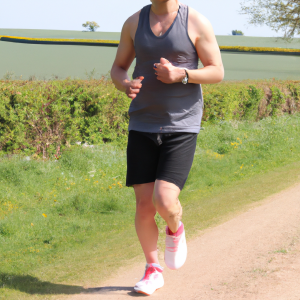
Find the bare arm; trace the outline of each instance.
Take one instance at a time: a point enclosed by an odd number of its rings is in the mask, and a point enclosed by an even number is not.
[[[189,79],[189,83],[197,83],[195,84],[204,83],[216,83],[222,81],[224,77],[224,69],[220,52],[213,29],[210,23],[206,18],[195,11],[191,9],[190,14],[189,27],[190,27],[189,31],[191,38],[194,43],[199,57],[204,67],[201,69],[188,71]]]
[[[189,34],[191,39],[195,46],[198,55],[204,67],[202,69],[192,70],[188,70],[189,83],[202,84],[218,83],[223,80],[224,74],[224,69],[219,48],[210,22],[204,17],[194,10],[191,10],[189,18]],[[168,61],[161,59],[160,63],[155,64],[155,70],[157,75],[157,79],[165,83],[169,84],[182,81],[185,76],[185,71],[172,65]]]
[[[130,80],[127,72],[129,68],[135,57],[135,53],[133,41],[133,37],[136,31],[139,14],[138,12],[126,21],[122,29],[121,37],[119,46],[117,52],[116,57],[111,70],[111,77],[117,89],[127,94],[129,98],[134,99],[142,86],[141,81],[145,78],[141,77],[133,80]]]

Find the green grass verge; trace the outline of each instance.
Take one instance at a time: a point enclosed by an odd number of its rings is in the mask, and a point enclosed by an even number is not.
[[[133,190],[124,186],[126,168],[125,163],[125,151],[109,145],[104,145],[93,148],[76,147],[65,153],[59,161],[55,162],[28,161],[21,157],[2,158],[0,168],[0,299],[61,299],[66,295],[82,292],[85,285],[96,286],[110,275],[118,266],[129,264],[132,258],[142,259],[141,250],[136,237],[133,224],[135,207]],[[180,198],[184,207],[184,221],[189,237],[196,235],[199,231],[224,221],[270,194],[278,191],[300,180],[299,176],[300,156],[300,124],[299,115],[268,118],[255,123],[245,122],[219,122],[215,124],[204,124],[205,130],[200,132],[194,162],[189,178]],[[158,216],[159,231],[163,231],[164,224]],[[162,236],[159,245],[162,246]]]

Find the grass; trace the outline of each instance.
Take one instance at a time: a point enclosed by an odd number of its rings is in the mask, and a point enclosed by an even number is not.
[[[60,160],[46,162],[29,160],[25,157],[1,157],[0,173],[0,299],[61,299],[66,295],[82,292],[85,285],[94,286],[108,277],[120,265],[129,264],[133,258],[142,259],[141,250],[136,237],[133,223],[135,206],[132,188],[124,188],[126,169],[125,151],[109,145],[103,145],[91,148],[74,147],[63,154]],[[206,228],[218,224],[253,205],[263,198],[300,180],[299,176],[300,158],[300,123],[299,114],[265,119],[256,123],[244,122],[219,122],[215,124],[203,124],[205,130],[200,132],[193,166],[189,178],[180,198],[184,208],[184,219],[189,239]],[[164,222],[157,216],[158,227],[163,231]],[[162,237],[158,246],[162,248]]]

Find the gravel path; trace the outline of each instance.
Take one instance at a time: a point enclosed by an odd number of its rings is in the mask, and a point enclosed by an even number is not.
[[[165,286],[153,294],[150,298],[166,300],[190,300],[194,299],[213,300],[225,299],[231,300],[236,299],[277,300],[300,300],[300,183],[290,188],[266,199],[263,204],[248,211],[223,224],[211,229],[206,230],[201,236],[188,243],[188,258],[186,263],[179,271],[164,270]],[[88,289],[86,294],[74,295],[69,299],[76,300],[86,300],[103,299],[107,300],[120,299],[129,299],[135,297],[148,297],[132,292],[132,287],[142,276],[145,264],[141,263],[129,269],[120,271],[116,276],[98,287]]]

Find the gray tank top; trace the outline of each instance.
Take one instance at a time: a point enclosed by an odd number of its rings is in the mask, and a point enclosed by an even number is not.
[[[135,38],[134,44],[136,55],[136,64],[133,77],[144,76],[140,92],[137,96],[131,103],[129,110],[130,121],[129,122],[129,130],[134,130],[144,132],[161,133],[180,132],[199,133],[203,109],[203,101],[201,85],[189,83],[185,85],[183,83],[165,84],[158,80],[153,69],[154,63],[159,63],[161,57],[168,59],[175,66],[190,69],[198,69],[198,57],[196,49],[189,37],[187,29],[188,19],[188,6],[181,4],[176,18],[171,26],[166,33],[159,37],[155,36],[151,29],[149,20],[151,5],[145,6],[141,11],[139,18],[139,22]]]

